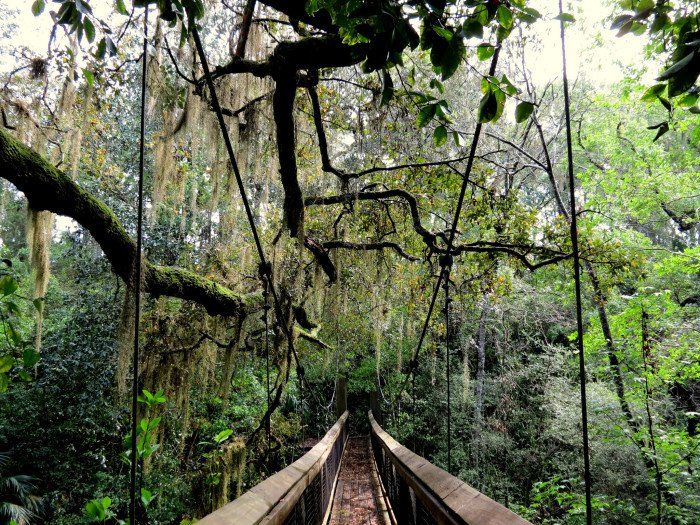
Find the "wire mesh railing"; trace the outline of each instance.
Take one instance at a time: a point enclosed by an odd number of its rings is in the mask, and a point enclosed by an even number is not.
[[[530,525],[530,523],[503,506],[403,446],[386,433],[376,421],[370,410],[369,415],[371,427],[371,445],[373,457],[382,486],[383,493],[390,507],[392,521],[397,525]]]
[[[330,509],[331,500],[343,453],[348,436],[347,410],[322,439],[306,454],[284,469],[276,473],[251,489],[240,497],[198,521],[199,525],[319,525],[324,522]]]

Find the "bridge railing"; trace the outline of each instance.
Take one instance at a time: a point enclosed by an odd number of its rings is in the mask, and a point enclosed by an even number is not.
[[[307,453],[289,466],[266,479],[238,498],[198,521],[198,525],[318,525],[325,521],[348,434],[347,422],[348,412],[346,411],[324,437]]]
[[[400,525],[408,524],[415,525],[449,524],[454,525],[530,525],[528,522],[500,504],[401,445],[381,428],[369,411],[372,451],[377,468],[392,514],[392,521]]]

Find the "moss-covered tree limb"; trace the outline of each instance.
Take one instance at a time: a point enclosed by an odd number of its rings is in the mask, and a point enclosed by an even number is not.
[[[115,273],[127,283],[133,275],[136,258],[136,245],[114,213],[103,203],[75,183],[72,179],[49,163],[37,153],[20,142],[0,128],[0,176],[16,186],[26,197],[33,210],[45,210],[71,218],[88,230],[102,249],[110,262]],[[157,296],[168,296],[200,303],[211,315],[237,316],[245,313],[246,298],[213,281],[181,268],[158,266],[145,261],[144,270],[144,291]]]

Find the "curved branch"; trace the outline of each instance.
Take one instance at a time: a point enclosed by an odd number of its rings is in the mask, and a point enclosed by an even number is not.
[[[390,249],[394,251],[400,256],[410,261],[414,262],[420,260],[420,259],[407,253],[396,243],[389,241],[385,241],[362,243],[355,243],[338,240],[332,240],[321,243],[326,250],[339,249],[345,249],[359,251],[366,251]]]
[[[106,205],[79,186],[68,176],[54,167],[37,153],[0,129],[0,176],[16,186],[26,197],[32,209],[48,211],[71,218],[88,230],[102,249],[116,274],[126,282],[132,281],[136,259],[136,245],[116,216]],[[247,299],[216,282],[181,268],[160,266],[144,261],[144,290],[156,296],[167,296],[198,302],[212,315],[234,316],[245,315]]]
[[[430,248],[435,248],[436,244],[437,235],[423,227],[420,218],[417,201],[414,195],[405,190],[399,189],[389,189],[391,190],[350,193],[325,197],[310,197],[305,200],[305,206],[322,205],[329,205],[351,203],[357,201],[367,201],[365,200],[380,201],[390,198],[401,198],[409,207],[414,229],[423,239],[426,244]]]

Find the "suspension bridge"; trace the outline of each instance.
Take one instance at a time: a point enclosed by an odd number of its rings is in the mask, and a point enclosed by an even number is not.
[[[200,520],[201,525],[402,525],[454,524],[469,525],[525,525],[529,522],[449,473],[408,449],[393,438],[382,427],[371,410],[368,415],[371,430],[368,437],[350,437],[349,416],[343,395],[343,407],[336,422],[313,448],[295,462],[271,476],[238,498]],[[302,372],[291,329],[285,321],[279,295],[274,285],[272,267],[266,256],[233,147],[195,19],[191,19],[190,30],[232,169],[257,251],[264,304],[267,399],[266,425],[269,433],[270,417],[275,408],[271,396],[269,371],[268,310],[272,309],[296,364],[298,373]],[[563,84],[567,141],[571,240],[575,282],[585,490],[586,494],[586,524],[592,525],[591,485],[587,425],[586,390],[577,219],[575,209],[575,181],[573,167],[569,90],[566,69],[565,30],[562,1],[559,0]],[[411,382],[413,403],[416,399],[415,384],[419,354],[425,340],[440,290],[444,289],[446,334],[450,333],[450,273],[454,263],[454,243],[483,124],[480,120],[474,129],[467,162],[450,229],[445,232],[446,247],[441,251],[440,268],[417,345],[413,352],[399,397]],[[143,234],[145,119],[148,44],[148,2],[145,6],[141,87],[136,262],[136,282],[142,283],[141,255]],[[137,457],[137,411],[141,288],[135,299],[136,320],[134,330],[131,435],[131,458]],[[137,462],[132,460],[130,468],[130,523],[137,523]],[[446,359],[447,367],[447,439],[448,465],[451,465],[450,359]],[[499,44],[492,55],[489,71],[490,78],[495,74],[501,48]],[[449,355],[450,343],[446,336],[446,350]]]
[[[313,448],[293,463],[269,477],[233,501],[198,521],[202,525],[359,525],[529,525],[527,521],[492,499],[400,444],[383,429],[371,411],[367,414],[371,430],[369,436],[353,436],[350,430],[349,413],[346,409],[326,434]]]

